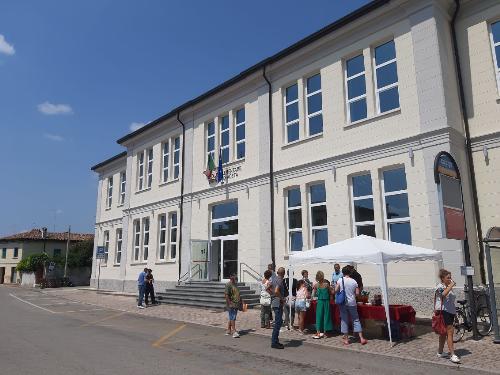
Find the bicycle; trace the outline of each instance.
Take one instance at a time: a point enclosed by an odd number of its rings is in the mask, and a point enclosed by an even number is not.
[[[476,310],[476,316],[478,333],[482,336],[488,336],[492,328],[491,318],[490,320],[491,311],[488,296],[483,289],[482,293],[475,294]],[[470,305],[467,300],[458,300],[457,302],[460,306],[455,310],[457,310],[453,324],[454,328],[453,342],[456,343],[463,339],[465,331],[472,332],[472,320],[470,308]]]

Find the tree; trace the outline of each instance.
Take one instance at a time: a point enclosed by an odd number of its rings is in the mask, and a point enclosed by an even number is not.
[[[94,245],[93,240],[88,240],[86,241],[78,242],[72,245],[69,250],[68,257],[68,268],[91,267],[92,265],[93,251]]]

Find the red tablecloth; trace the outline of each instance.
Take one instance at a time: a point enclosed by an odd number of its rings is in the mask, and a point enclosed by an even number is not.
[[[412,306],[406,305],[390,305],[389,307],[390,319],[402,323],[408,323],[415,324],[416,320],[415,317],[416,313]],[[361,320],[369,319],[382,321],[386,320],[385,310],[384,306],[365,305],[359,304],[357,306],[358,313]],[[315,324],[316,316],[316,307],[317,301],[312,300],[310,307],[306,313],[305,324],[306,326]],[[330,308],[332,319],[334,326],[340,326],[340,307],[332,302],[330,304]]]

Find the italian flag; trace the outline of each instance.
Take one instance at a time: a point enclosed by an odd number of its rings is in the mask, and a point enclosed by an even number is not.
[[[213,160],[212,155],[209,155],[207,163],[207,167],[205,171],[203,173],[207,178],[207,179],[211,180],[213,179],[212,174],[215,169],[215,164]]]

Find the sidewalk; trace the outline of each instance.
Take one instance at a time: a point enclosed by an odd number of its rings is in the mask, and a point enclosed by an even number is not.
[[[224,328],[227,321],[227,313],[223,312],[189,307],[163,304],[140,310],[136,308],[135,296],[121,293],[98,294],[92,289],[85,290],[70,288],[61,288],[59,289],[44,289],[43,293],[54,295],[71,300],[147,316],[203,325]],[[312,340],[312,334],[302,335],[297,331],[286,331],[279,334],[283,341],[295,339],[302,340],[310,344],[331,347],[337,350],[347,350],[371,353],[456,367],[449,360],[436,358],[437,346],[437,336],[426,328],[423,333],[410,340],[398,342],[391,348],[388,341],[380,339],[371,339],[367,345],[362,346],[358,343],[354,343],[347,347],[342,346],[341,337],[337,336],[320,340]],[[478,341],[471,340],[469,335],[462,341],[456,344],[456,353],[463,359],[460,368],[487,371],[500,374],[500,345],[492,344],[492,338],[488,337]],[[260,329],[260,310],[250,310],[246,312],[238,314],[237,323],[237,330],[251,332],[258,335],[271,336],[271,330]]]

